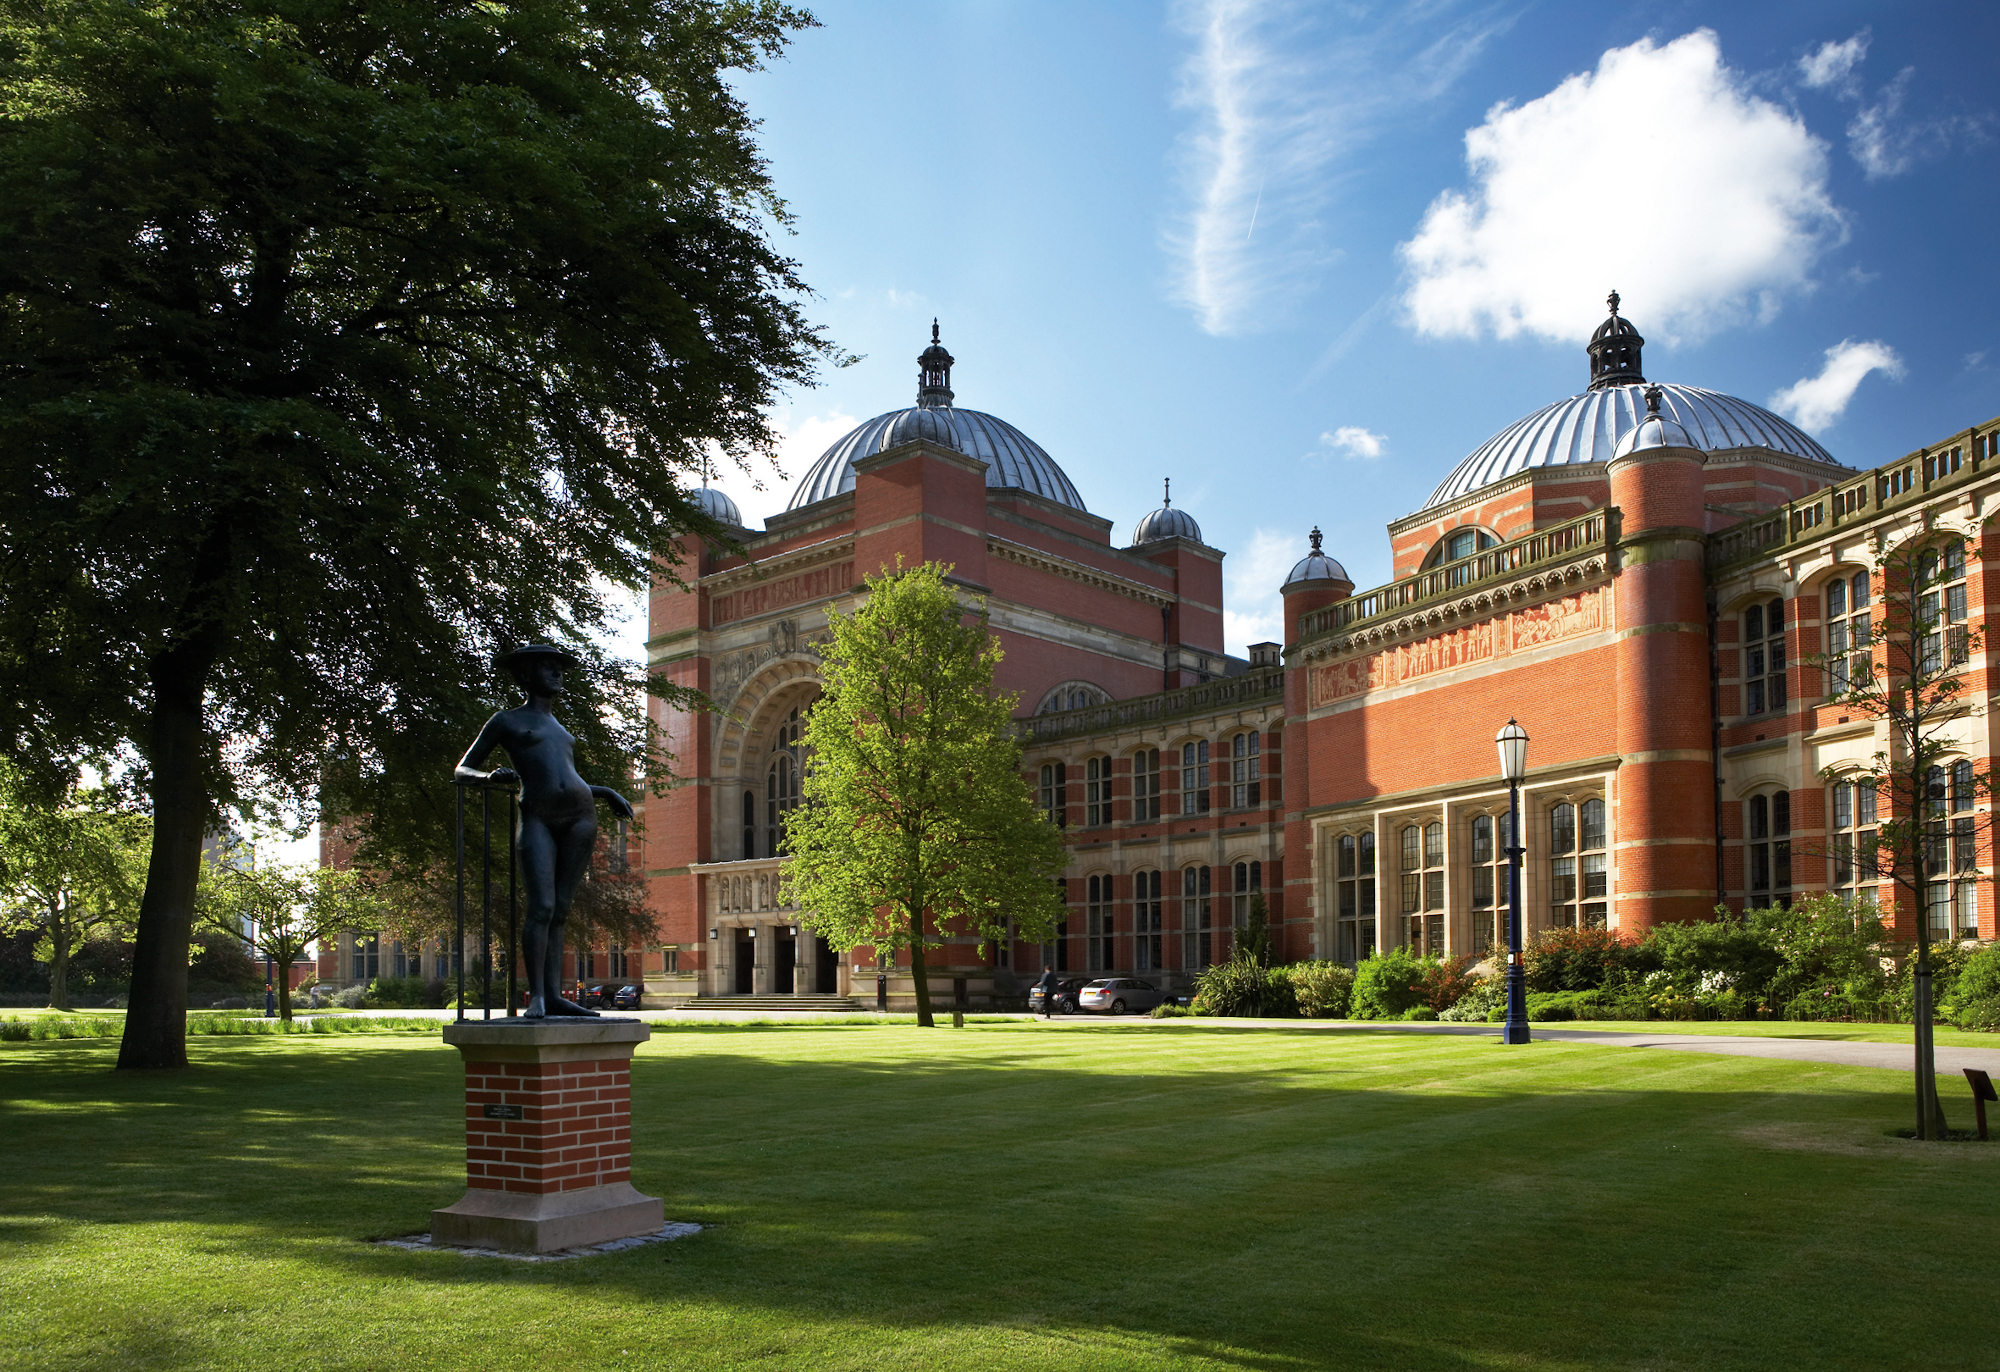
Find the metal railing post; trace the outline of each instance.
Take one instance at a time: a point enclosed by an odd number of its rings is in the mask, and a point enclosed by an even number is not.
[[[492,884],[491,861],[491,825],[490,786],[482,785],[482,966],[481,970],[482,1004],[485,1019],[491,1020],[491,888]]]
[[[516,965],[519,947],[518,888],[518,872],[516,846],[518,794],[510,787],[508,814],[508,864],[509,886],[508,922],[507,1017],[517,1017],[519,999],[516,989]]]
[[[455,939],[453,960],[456,965],[457,993],[457,1020],[464,1021],[464,972],[463,959],[464,937],[464,839],[465,835],[464,788],[462,784],[455,783],[456,814],[455,867]]]

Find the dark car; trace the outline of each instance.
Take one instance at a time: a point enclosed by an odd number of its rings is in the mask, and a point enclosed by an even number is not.
[[[1078,1012],[1079,995],[1086,982],[1086,978],[1069,977],[1057,979],[1056,1000],[1053,1013],[1074,1014]],[[1029,991],[1028,1004],[1031,1013],[1042,1013],[1043,991],[1038,981]]]
[[[612,997],[611,1004],[615,1009],[628,1010],[640,1008],[642,988],[634,983],[618,987]]]

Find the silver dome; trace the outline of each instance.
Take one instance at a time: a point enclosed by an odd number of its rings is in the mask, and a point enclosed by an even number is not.
[[[1196,521],[1184,511],[1167,505],[1148,514],[1140,519],[1134,529],[1133,544],[1137,545],[1176,537],[1202,542],[1201,531]]]
[[[689,502],[707,515],[718,522],[738,527],[744,527],[738,507],[730,497],[720,491],[705,487],[689,492]]]
[[[939,405],[893,411],[864,422],[826,450],[798,484],[787,507],[794,510],[853,489],[855,462],[912,440],[925,439],[987,462],[987,487],[1022,489],[1079,510],[1087,509],[1070,480],[1042,448],[1010,424],[985,412]]]
[[[1588,391],[1548,406],[1505,428],[1467,456],[1433,492],[1422,508],[1439,506],[1479,488],[1531,468],[1606,462],[1616,455],[1621,440],[1645,419],[1644,385],[1633,383]],[[1748,447],[1762,448],[1837,468],[1841,466],[1815,441],[1791,423],[1747,400],[1696,387],[1661,383],[1662,412],[1689,436],[1693,447],[1709,452]]]
[[[1322,552],[1322,533],[1316,526],[1310,533],[1311,548],[1307,556],[1294,565],[1282,584],[1281,590],[1288,590],[1297,585],[1310,582],[1339,581],[1352,585],[1352,581],[1341,564]]]

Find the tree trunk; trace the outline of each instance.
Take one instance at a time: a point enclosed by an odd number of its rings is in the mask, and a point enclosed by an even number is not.
[[[52,946],[50,1004],[53,1009],[66,1011],[70,1008],[66,984],[67,970],[70,957],[70,929],[59,895],[50,901],[50,934]]]
[[[153,667],[154,702],[148,756],[152,772],[153,836],[134,949],[131,994],[117,1067],[122,1071],[185,1067],[186,1063],[187,971],[195,895],[201,866],[201,849],[209,818],[207,779],[211,759],[203,716],[205,682],[214,653],[195,648],[164,654]]]
[[[275,966],[275,983],[279,1015],[282,1023],[288,1027],[292,1020],[293,1015],[289,981],[291,958]]]
[[[911,945],[911,966],[917,1006],[918,1022],[921,1027],[934,1027],[934,1020],[928,991],[923,923],[923,913],[919,910],[911,915],[912,940]]]

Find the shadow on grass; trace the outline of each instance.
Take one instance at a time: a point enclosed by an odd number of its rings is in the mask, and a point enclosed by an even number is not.
[[[709,1310],[746,1361],[775,1328],[796,1364],[811,1361],[800,1334],[891,1341],[1008,1330],[1045,1360],[1079,1345],[1263,1369],[1337,1365],[1454,1368],[1568,1360],[1601,1365],[1765,1365],[1722,1353],[1770,1347],[1774,1365],[1881,1366],[1877,1331],[1932,1303],[1924,1291],[1999,1276],[1981,1215],[1996,1170],[1884,1137],[1903,1096],[1862,1069],[1592,1049],[1501,1055],[1459,1036],[1248,1030],[1166,1035],[980,1033],[780,1025],[664,1037],[634,1060],[635,1184],[666,1199],[668,1217],[720,1226],[691,1240],[567,1264],[535,1265],[368,1248],[359,1239],[419,1230],[462,1190],[458,1055],[410,1042],[217,1042],[183,1075],[126,1079],[103,1072],[116,1045],[70,1044],[0,1061],[0,1146],[15,1163],[0,1203],[0,1243],[20,1251],[113,1225],[191,1226],[201,1251],[243,1264],[292,1259],[329,1287],[392,1303],[396,1289],[466,1293],[496,1309],[553,1301],[665,1321],[673,1311]],[[1717,1295],[1779,1286],[1804,1294],[1777,1309]]]

